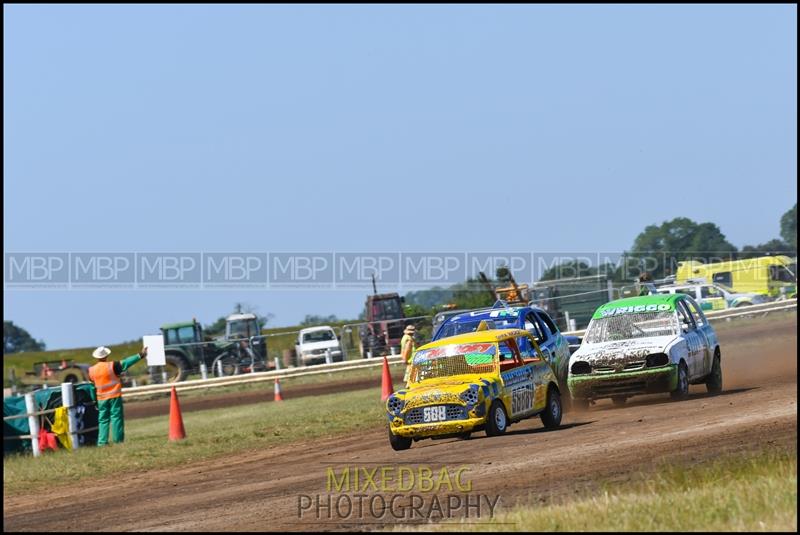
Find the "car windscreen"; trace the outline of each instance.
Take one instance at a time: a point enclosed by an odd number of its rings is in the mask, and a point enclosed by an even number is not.
[[[786,282],[790,283],[796,281],[796,277],[795,272],[791,271],[784,266],[772,265],[774,266],[769,266],[770,278],[775,281],[782,282]]]
[[[588,343],[597,343],[660,336],[677,335],[679,331],[679,325],[674,311],[662,311],[660,312],[647,312],[624,314],[592,319],[585,333],[584,341]]]
[[[485,343],[456,344],[420,350],[416,352],[413,358],[410,382],[418,382],[426,379],[450,377],[456,375],[482,373],[494,373],[498,370],[497,351],[497,344],[488,342]]]
[[[474,332],[476,331],[482,320],[478,319],[474,320],[472,319],[468,321],[450,321],[443,325],[437,334],[436,339]],[[518,321],[515,316],[514,318],[486,318],[486,322],[491,322],[495,328],[499,329],[518,328]]]
[[[303,334],[303,343],[310,343],[319,342],[330,341],[335,339],[335,335],[333,331],[329,330],[322,330],[318,331],[314,331]]]

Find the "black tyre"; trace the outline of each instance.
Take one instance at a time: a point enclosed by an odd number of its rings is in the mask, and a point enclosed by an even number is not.
[[[560,395],[558,391],[553,388],[548,388],[547,403],[545,409],[541,414],[540,417],[545,428],[552,429],[559,427],[562,417],[563,409]]]
[[[623,406],[626,404],[627,398],[624,396],[614,396],[613,398],[612,396],[612,401],[615,406]]]
[[[219,377],[238,375],[240,372],[240,367],[238,359],[235,355],[228,353],[223,353],[222,355],[218,356],[212,364],[213,372],[214,376]]]
[[[72,374],[70,374],[65,377],[63,382],[70,383],[77,383],[78,381],[78,377]]]
[[[722,382],[721,359],[719,353],[715,353],[711,372],[706,381],[706,385],[708,393],[717,394],[722,391]]]
[[[167,382],[176,382],[183,381],[188,377],[189,371],[189,366],[185,359],[181,356],[173,353],[174,354],[167,354],[165,357],[166,364],[164,368],[167,374]]]
[[[508,419],[506,411],[502,402],[498,400],[494,400],[491,405],[488,412],[485,431],[487,436],[498,436],[504,434],[508,426]]]
[[[681,362],[678,369],[678,383],[676,389],[670,393],[672,400],[683,400],[688,397],[689,391],[688,370],[685,363]]]
[[[410,448],[412,443],[412,439],[407,437],[403,437],[395,435],[389,429],[389,438],[390,444],[393,450],[397,451],[406,450]]]

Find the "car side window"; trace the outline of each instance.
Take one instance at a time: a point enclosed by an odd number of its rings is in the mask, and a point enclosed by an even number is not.
[[[530,349],[529,353],[521,356],[523,359],[528,358],[528,359],[535,358],[541,358],[541,354],[538,352],[536,350],[533,343],[525,336],[521,336],[516,339],[517,346],[521,348],[527,343]]]
[[[541,316],[538,313],[534,312],[532,314],[535,318],[537,324],[541,333],[541,339],[537,339],[537,342],[542,343],[546,342],[549,339],[550,333],[546,325],[542,320]]]
[[[499,354],[499,359],[501,363],[510,361],[514,360],[514,356],[512,350],[506,342],[501,342],[498,344]]]
[[[537,312],[536,314],[540,319],[544,323],[551,334],[555,335],[558,331],[557,327],[547,313]]]
[[[732,285],[732,279],[731,272],[720,272],[712,274],[712,281],[717,283],[721,283],[730,286]]]
[[[694,301],[686,299],[688,300],[683,301],[687,307],[693,318],[698,326],[703,326],[706,322],[705,316]]]
[[[524,326],[525,330],[531,333],[538,343],[542,343],[544,339],[540,328],[539,323],[536,319],[535,315],[530,311],[526,316]]]
[[[713,298],[722,297],[721,293],[716,287],[710,286],[701,286],[701,298]]]
[[[686,300],[682,299],[677,302],[677,306],[678,312],[682,325],[686,325],[689,329],[693,329],[696,327],[695,322],[692,316],[686,307]]]

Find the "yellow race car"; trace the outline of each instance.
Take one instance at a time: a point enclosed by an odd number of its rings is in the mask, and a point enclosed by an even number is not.
[[[526,331],[518,329],[491,330],[483,326],[475,332],[441,339],[422,346],[414,354],[407,388],[393,393],[386,401],[390,444],[394,450],[408,449],[414,440],[425,438],[468,438],[473,431],[485,430],[488,436],[502,435],[512,422],[539,415],[545,427],[554,428],[560,425],[562,414],[561,399],[555,376],[534,338]],[[527,338],[535,351],[536,358],[523,358],[518,350],[522,338]]]

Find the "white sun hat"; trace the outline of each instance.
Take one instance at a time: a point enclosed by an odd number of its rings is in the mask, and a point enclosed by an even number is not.
[[[101,347],[96,348],[93,353],[92,356],[96,359],[101,359],[106,357],[111,354],[111,350],[107,347],[103,346],[99,346]]]

